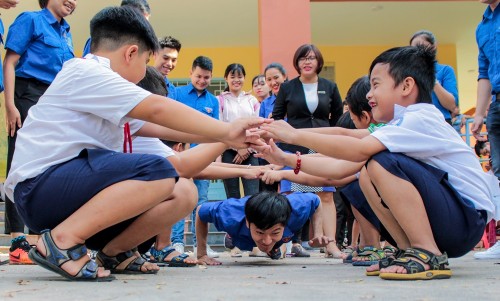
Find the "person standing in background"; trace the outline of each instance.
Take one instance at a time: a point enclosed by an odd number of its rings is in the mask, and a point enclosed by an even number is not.
[[[478,62],[479,68],[476,111],[471,131],[475,138],[481,141],[490,140],[490,157],[492,164],[492,170],[495,176],[500,179],[500,54],[498,50],[498,42],[500,38],[500,10],[498,7],[500,0],[480,0],[480,2],[488,5],[484,13],[482,21],[479,24],[476,31],[476,39],[479,50]],[[500,244],[498,241],[486,251],[475,253],[474,257],[478,259],[496,259],[500,258]],[[485,117],[488,134],[487,138],[481,134]]]
[[[442,113],[447,123],[452,124],[452,114],[458,106],[458,95],[457,82],[454,70],[451,66],[440,64],[436,60],[435,67],[435,73],[436,79],[433,91],[432,92],[432,102]],[[415,33],[410,40],[410,45],[413,46],[422,45],[430,47],[436,51],[437,46],[436,39],[433,33],[425,30],[422,30]]]
[[[155,55],[155,59],[154,66],[164,77],[167,86],[169,98],[176,99],[176,88],[168,79],[168,74],[176,68],[179,53],[181,49],[181,43],[176,39],[170,36],[167,36],[159,40],[160,47],[160,51]]]
[[[4,61],[4,74],[6,120],[8,136],[7,175],[10,169],[15,147],[17,132],[22,126],[30,108],[37,103],[57,74],[61,69],[64,62],[74,57],[73,43],[69,25],[64,18],[73,13],[77,5],[77,0],[60,1],[56,0],[38,0],[41,11],[21,13],[10,27],[5,46],[7,50]],[[6,198],[5,230],[6,234],[11,234],[12,241],[9,253],[10,264],[33,264],[26,253],[31,249],[24,235],[24,223],[15,208],[11,200]]]
[[[342,100],[336,84],[319,76],[324,64],[323,56],[318,48],[312,44],[304,44],[297,49],[294,55],[293,64],[299,76],[282,85],[277,95],[272,115],[275,120],[286,119],[288,123],[295,128],[310,128],[335,126],[343,111]],[[336,211],[333,199],[334,187],[312,187],[291,183],[291,191],[316,192],[321,199],[324,210],[323,224],[325,235],[334,239],[336,231]],[[287,152],[301,154],[314,153],[314,151],[304,147],[282,143],[279,147]],[[309,257],[308,253],[303,250],[298,233],[293,240],[292,252],[297,256]],[[325,256],[342,258],[342,254],[334,242],[327,246]]]

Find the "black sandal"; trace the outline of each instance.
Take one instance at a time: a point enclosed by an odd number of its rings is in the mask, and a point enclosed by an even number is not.
[[[451,278],[452,272],[448,267],[448,258],[446,252],[441,255],[436,255],[426,250],[418,248],[409,248],[405,251],[404,255],[397,259],[393,260],[390,266],[396,265],[397,266],[402,266],[407,272],[407,274],[389,273],[380,273],[380,278],[390,280],[420,280],[443,279]],[[418,261],[411,259],[413,258],[418,259],[431,267],[426,271],[424,265]]]
[[[111,273],[120,274],[156,274],[159,270],[148,270],[144,271],[140,268],[148,261],[136,254],[131,250],[119,254],[113,257],[107,255],[100,251],[96,254],[96,261],[99,265],[104,267],[105,269],[109,269]]]
[[[49,230],[46,230],[41,233],[40,239],[42,239],[46,250],[46,256],[44,256],[38,252],[36,248],[31,249],[28,254],[30,259],[37,264],[66,278],[71,281],[84,281],[107,282],[117,279],[114,276],[98,277],[98,266],[95,261],[91,259],[86,263],[82,267],[76,275],[71,275],[60,267],[68,261],[75,261],[87,255],[87,248],[82,244],[80,244],[68,249],[60,249],[53,240]]]

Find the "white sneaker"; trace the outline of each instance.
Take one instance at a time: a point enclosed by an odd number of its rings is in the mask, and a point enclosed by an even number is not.
[[[500,259],[500,241],[497,241],[496,243],[487,250],[482,252],[477,252],[474,254],[474,258],[479,259]]]
[[[211,257],[212,258],[217,258],[219,257],[219,253],[211,249],[209,245],[207,245],[207,256]],[[193,247],[194,255],[197,256],[197,247]]]
[[[184,254],[184,244],[182,243],[174,243],[172,246],[176,251],[182,254]]]
[[[217,258],[219,257],[219,253],[211,249],[211,248],[208,244],[207,246],[207,254],[208,256],[213,258]]]

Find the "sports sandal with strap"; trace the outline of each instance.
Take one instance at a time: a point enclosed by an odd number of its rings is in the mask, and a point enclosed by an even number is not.
[[[140,256],[138,256],[131,250],[124,252],[119,254],[113,257],[106,255],[101,251],[98,252],[96,256],[96,261],[99,265],[111,271],[111,273],[120,274],[156,274],[159,270],[149,270],[143,271],[142,267],[147,261]]]
[[[382,259],[378,262],[379,266],[379,270],[373,271],[366,271],[365,274],[367,276],[379,276],[380,272],[380,269],[386,268],[390,266],[394,260],[403,256],[405,252],[404,250],[396,249],[392,255],[387,255],[387,251],[386,253],[386,257]]]
[[[176,251],[174,247],[170,246],[165,247],[161,250],[157,250],[153,245],[150,250],[151,257],[155,258],[150,262],[154,262],[158,264],[163,263],[171,267],[191,267],[196,266],[196,263],[188,263],[184,261],[190,256],[186,254],[181,254],[174,257],[169,260],[170,261],[165,260],[171,253]]]
[[[108,282],[117,279],[113,276],[100,277],[97,275],[98,271],[98,266],[95,261],[91,259],[83,265],[76,275],[71,275],[60,267],[68,261],[76,261],[85,256],[87,256],[87,248],[82,244],[76,245],[68,249],[60,249],[53,240],[49,230],[42,231],[40,238],[43,240],[46,252],[46,256],[44,256],[35,248],[31,249],[28,254],[30,259],[37,264],[66,278],[71,281],[83,281]]]
[[[383,250],[379,250],[376,248],[369,246],[368,246],[361,249],[360,250],[355,257],[359,257],[365,259],[363,260],[354,260],[354,258],[353,257],[352,264],[354,266],[370,266],[377,263],[382,259],[386,258],[386,256]]]
[[[403,267],[407,272],[407,274],[389,273],[380,273],[380,278],[388,280],[421,280],[442,279],[446,279],[450,278],[452,274],[451,270],[447,267],[449,264],[447,254],[443,252],[443,255],[436,255],[426,250],[418,248],[408,248],[405,252],[403,256],[393,261],[390,266],[394,265]],[[429,265],[430,269],[426,271],[423,264],[411,258],[417,259]]]

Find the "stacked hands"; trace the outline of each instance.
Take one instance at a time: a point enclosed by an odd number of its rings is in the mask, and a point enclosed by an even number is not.
[[[281,181],[282,177],[275,171],[283,168],[286,164],[285,158],[287,154],[276,145],[275,141],[289,143],[293,143],[294,136],[296,129],[283,120],[275,121],[271,119],[255,118],[242,118],[232,122],[230,128],[235,133],[239,131],[239,133],[230,135],[230,141],[223,141],[230,147],[236,148],[238,153],[234,158],[233,163],[240,164],[250,156],[253,155],[258,158],[262,158],[271,163],[270,165],[254,167],[250,170],[247,179],[253,179],[258,177],[267,184],[273,184],[274,182]],[[243,137],[243,129],[245,129]]]
[[[286,122],[282,120],[276,121],[271,119],[255,118],[242,118],[231,123],[231,130],[235,132],[240,129],[240,134],[233,136],[235,139],[224,143],[238,150],[238,154],[233,162],[239,164],[253,154],[255,157],[262,158],[271,163],[265,166],[257,166],[249,168],[249,174],[244,178],[251,179],[259,178],[267,184],[271,184],[282,180],[282,175],[277,171],[285,166],[285,158],[287,154],[280,149],[274,141],[293,143],[294,135],[296,130]],[[335,242],[335,240],[320,233],[309,241],[310,247],[325,247],[330,243]],[[220,265],[221,262],[204,254],[198,258],[197,263],[204,265]],[[245,129],[245,137],[242,136],[241,129]],[[271,258],[273,254],[267,253]]]

